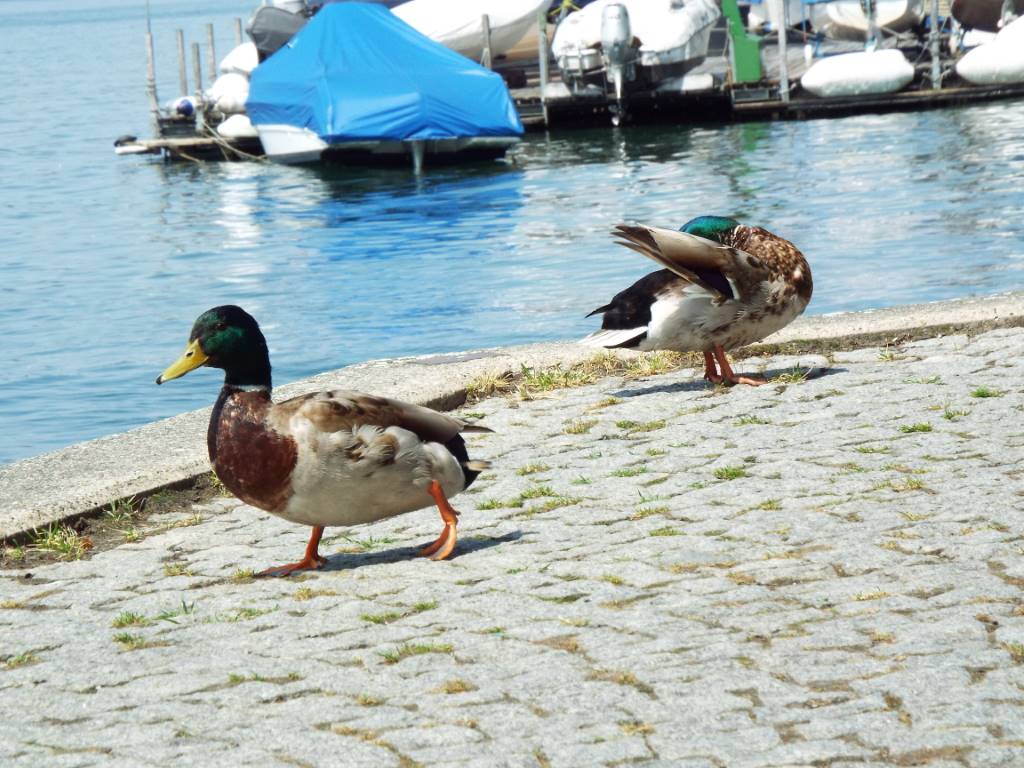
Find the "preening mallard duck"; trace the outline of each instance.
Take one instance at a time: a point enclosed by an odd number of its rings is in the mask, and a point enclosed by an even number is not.
[[[594,346],[646,350],[701,351],[705,359],[705,378],[711,381],[760,385],[766,381],[734,374],[724,351],[753,343],[786,326],[804,311],[810,300],[813,286],[810,267],[801,252],[790,242],[762,228],[744,225],[728,217],[701,216],[685,224],[680,231],[641,225],[618,225],[613,233],[619,243],[661,264],[665,269],[647,275],[588,315],[603,314],[602,329],[584,338],[582,343]]]
[[[447,500],[467,488],[488,463],[469,459],[461,431],[491,431],[421,406],[346,390],[323,391],[299,396],[276,404],[271,401],[271,369],[266,341],[256,321],[240,307],[228,305],[207,310],[194,323],[185,352],[155,380],[158,385],[204,365],[225,370],[224,383],[212,412],[206,439],[213,469],[228,490],[247,503],[293,522],[314,526],[302,561],[263,571],[261,575],[285,575],[295,570],[320,568],[326,561],[317,552],[324,527],[372,522],[436,504],[445,526],[439,538],[419,553],[441,560],[450,555],[456,543],[457,514]]]

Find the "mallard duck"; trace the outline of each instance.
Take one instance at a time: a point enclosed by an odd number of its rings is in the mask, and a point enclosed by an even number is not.
[[[765,380],[734,374],[724,351],[756,342],[785,326],[804,311],[810,300],[813,286],[810,267],[801,252],[790,242],[762,228],[744,225],[729,217],[702,216],[690,221],[677,231],[651,226],[618,224],[613,233],[623,245],[661,264],[665,269],[647,275],[588,315],[603,314],[602,329],[584,338],[581,343],[608,348],[631,348],[644,350],[702,351],[705,359],[705,378],[716,383],[760,385]]]
[[[239,307],[228,305],[210,309],[195,320],[185,352],[155,380],[160,385],[203,365],[225,370],[224,383],[211,415],[206,442],[213,469],[228,490],[247,503],[290,521],[314,527],[302,560],[263,571],[260,575],[284,575],[299,570],[320,568],[326,560],[318,553],[324,526],[351,525],[371,522],[437,504],[444,526],[441,536],[419,553],[444,560],[456,547],[458,514],[448,500],[468,487],[489,463],[470,460],[461,432],[491,430],[433,410],[392,399],[343,390],[321,391],[274,403],[271,398],[271,369],[266,341],[255,319]]]

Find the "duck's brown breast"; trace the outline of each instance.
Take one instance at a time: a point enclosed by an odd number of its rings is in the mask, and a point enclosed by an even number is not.
[[[225,386],[212,412],[208,435],[208,449],[214,471],[228,489],[245,502],[271,512],[278,512],[286,506],[291,494],[291,478],[297,459],[297,446],[293,438],[270,427],[267,422],[267,416],[272,404],[268,391],[245,391]]]

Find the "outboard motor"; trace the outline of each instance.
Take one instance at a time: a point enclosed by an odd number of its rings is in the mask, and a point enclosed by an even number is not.
[[[601,23],[601,37],[602,53],[606,71],[614,86],[616,102],[612,118],[613,125],[619,125],[626,114],[623,101],[625,81],[635,79],[635,58],[632,43],[632,35],[628,11],[623,4],[610,4],[603,9]]]

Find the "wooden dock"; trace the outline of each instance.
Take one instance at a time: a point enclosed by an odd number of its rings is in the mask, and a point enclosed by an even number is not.
[[[826,40],[819,43],[791,31],[788,39],[786,62],[790,90],[785,99],[780,91],[781,62],[777,45],[770,42],[763,47],[761,59],[766,78],[759,83],[740,85],[730,82],[730,62],[726,51],[724,29],[715,31],[707,59],[690,73],[694,75],[709,75],[712,87],[706,90],[672,93],[653,91],[632,91],[629,96],[629,113],[631,122],[714,123],[755,120],[807,119],[846,116],[854,114],[927,109],[1024,97],[1024,84],[972,85],[952,76],[947,87],[931,88],[929,72],[930,61],[922,41],[903,41],[900,47],[911,61],[917,61],[915,79],[908,88],[894,93],[841,97],[819,98],[800,89],[799,78],[809,69],[803,51],[805,43],[818,44],[823,54],[832,55],[863,50],[862,43]],[[576,125],[610,125],[611,115],[609,98],[599,95],[574,96],[567,93],[542,99],[538,75],[540,67],[533,61],[532,66],[519,63],[517,72],[508,78],[511,82],[526,81],[526,86],[510,89],[527,130]],[[557,64],[552,57],[549,63],[552,84],[561,83]],[[950,69],[953,60],[943,59],[942,66],[944,73]],[[895,39],[888,38],[882,47],[897,47]],[[517,66],[504,68],[499,61],[497,70],[506,71]]]
[[[863,50],[863,43],[816,39],[792,29],[786,39],[785,68],[780,58],[778,40],[765,40],[759,53],[764,78],[755,83],[733,83],[724,17],[712,32],[707,58],[687,76],[700,85],[700,90],[677,91],[635,90],[628,94],[628,123],[717,124],[741,121],[806,119],[937,108],[1024,97],[1024,83],[980,86],[962,82],[953,72],[953,59],[949,57],[946,38],[941,39],[941,89],[931,86],[935,76],[926,40],[908,37],[883,39],[882,48],[898,48],[915,67],[915,78],[907,88],[896,93],[823,98],[816,97],[800,88],[799,81],[809,66],[804,54],[805,45],[814,44],[819,55],[833,55]],[[561,81],[557,63],[550,54],[547,69],[550,79],[543,98],[540,85],[540,59],[520,50],[519,56],[495,61],[492,67],[504,77],[526,130],[579,126],[610,126],[612,122],[611,99],[601,92],[574,95]],[[116,154],[158,154],[170,159],[209,160],[264,159],[262,148],[258,138],[232,139],[217,136],[213,129],[198,124],[195,118],[159,114],[154,91],[149,94],[157,120],[157,139],[120,138],[115,143]],[[787,94],[782,91],[784,69],[790,86]]]

